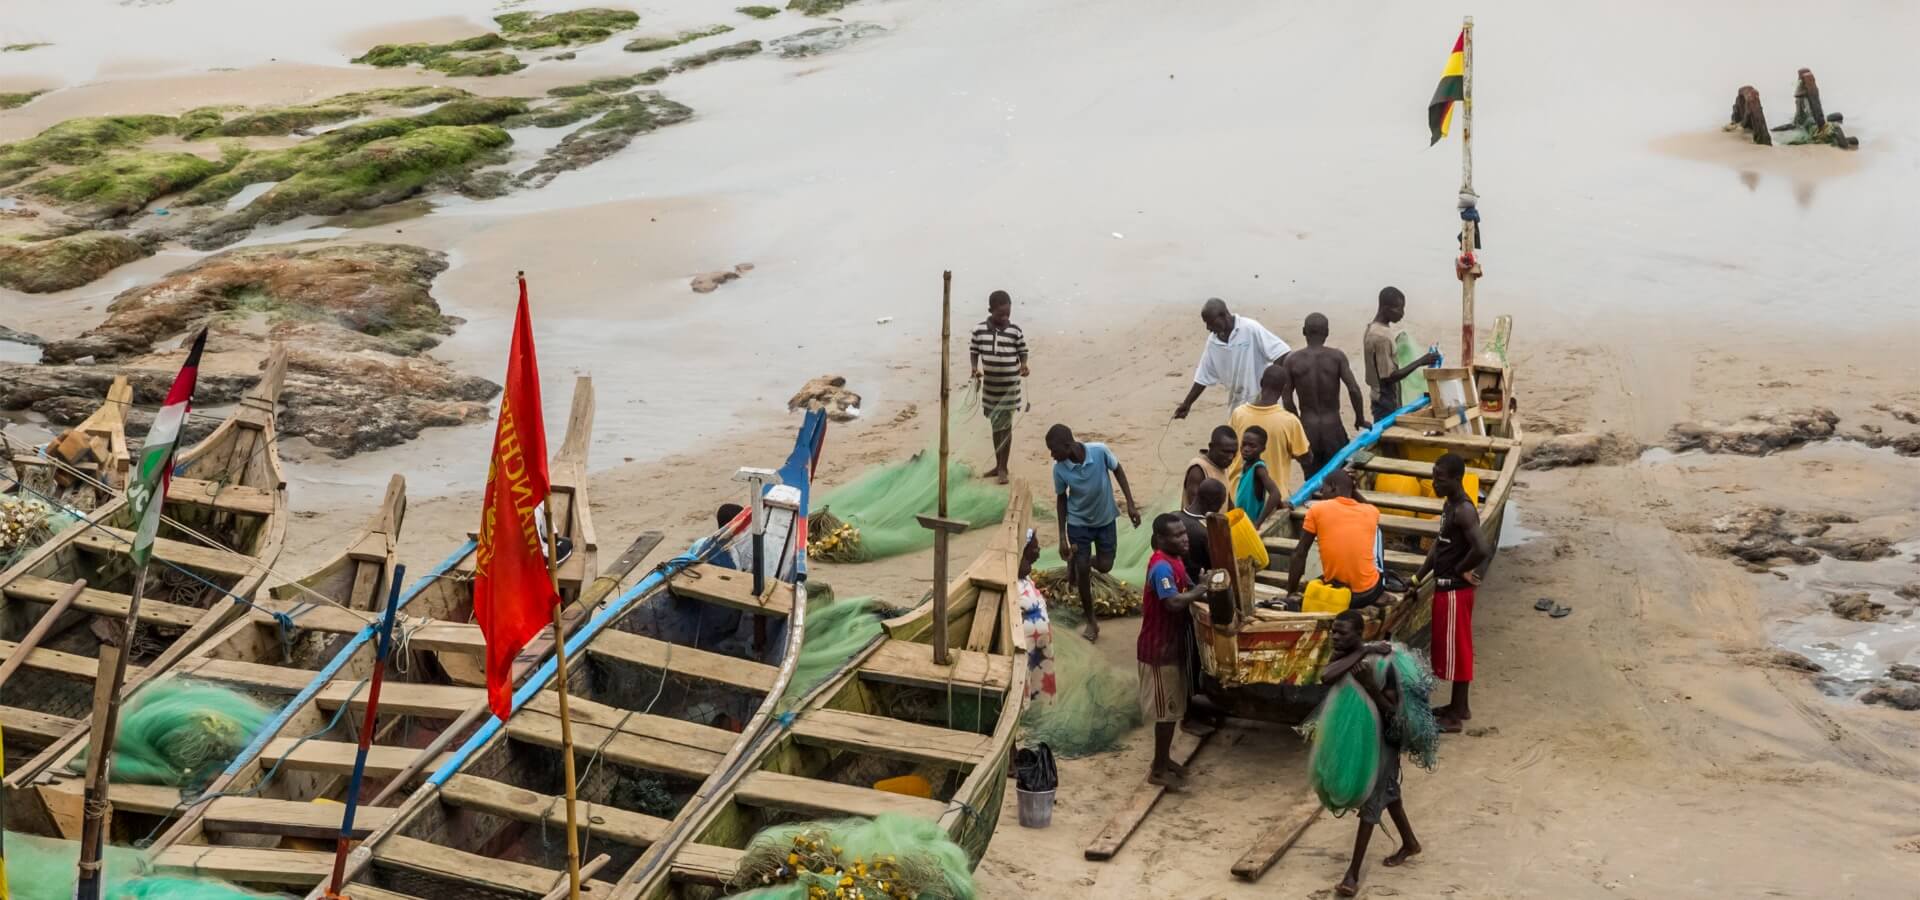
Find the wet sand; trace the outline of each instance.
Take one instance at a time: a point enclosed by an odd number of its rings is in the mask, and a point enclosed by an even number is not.
[[[1175,469],[1226,411],[1211,393],[1188,421],[1168,426],[1200,345],[1198,301],[1217,294],[1291,340],[1308,311],[1328,313],[1337,345],[1353,351],[1382,283],[1407,290],[1414,334],[1454,349],[1459,292],[1449,267],[1458,145],[1425,148],[1422,110],[1456,19],[1426,7],[1301,9],[1241,0],[1195,9],[1143,2],[900,2],[848,7],[892,32],[815,60],[756,58],[675,76],[660,88],[698,113],[542,190],[482,203],[442,198],[427,217],[322,234],[424,243],[454,256],[435,294],[468,323],[436,353],[495,378],[519,268],[534,276],[548,422],[560,429],[574,372],[593,373],[600,397],[592,495],[604,550],[655,527],[674,547],[702,531],[737,465],[777,463],[791,440],[784,398],[807,377],[839,371],[867,398],[863,421],[830,430],[821,480],[830,485],[925,446],[931,435],[940,269],[956,270],[956,331],[966,331],[989,289],[1009,288],[1036,355],[1014,468],[1046,490],[1043,426],[1061,420],[1113,444],[1144,498],[1171,497]],[[1843,419],[1909,433],[1872,404],[1918,404],[1912,374],[1920,214],[1898,199],[1920,190],[1920,142],[1900,35],[1920,32],[1920,10],[1887,7],[1838,17],[1831,35],[1790,28],[1800,6],[1711,2],[1684,12],[1646,2],[1582,12],[1507,2],[1480,9],[1476,166],[1487,240],[1478,315],[1514,314],[1521,411],[1533,429],[1619,431],[1651,444],[1682,420],[1728,419],[1772,405],[1830,405]],[[1448,741],[1437,773],[1408,773],[1408,808],[1429,853],[1401,871],[1377,866],[1393,840],[1376,836],[1370,897],[1903,897],[1920,876],[1920,754],[1911,714],[1858,706],[1804,675],[1752,665],[1754,650],[1854,638],[1808,595],[1815,582],[1891,583],[1899,568],[1752,574],[1700,547],[1701,523],[1744,504],[1843,506],[1896,542],[1920,537],[1912,496],[1885,487],[1920,483],[1920,460],[1831,445],[1754,460],[1707,457],[1527,474],[1514,499],[1540,537],[1504,551],[1481,600],[1479,736]],[[1166,801],[1115,862],[1085,863],[1079,850],[1144,767],[1144,733],[1120,753],[1067,763],[1052,829],[1019,831],[1011,808],[979,874],[984,897],[1325,896],[1343,866],[1353,824],[1324,818],[1260,885],[1233,882],[1226,868],[1305,788],[1299,738],[1283,729],[1235,729],[1200,759],[1192,793]],[[490,426],[434,430],[396,450],[290,464],[296,518],[279,569],[299,573],[372,510],[389,471],[404,471],[414,488],[402,544],[410,564],[431,564],[471,527]],[[284,102],[426,76],[342,66],[337,47],[389,26],[357,0],[291,61],[72,87],[0,116],[0,141],[82,112],[174,111],[209,102]],[[1777,111],[1796,66],[1809,64],[1866,149],[1754,148],[1716,130],[1735,87],[1753,82]],[[6,293],[7,325],[56,337],[85,329],[117,290],[183,264],[178,258],[137,262],[82,290],[33,299]],[[914,598],[930,583],[930,562],[919,556],[816,572],[840,591]],[[537,64],[516,79],[459,79],[468,90],[510,94],[579,80],[588,69]],[[685,279],[744,261],[756,271],[710,295],[691,294]],[[656,64],[601,47],[578,62],[618,73]],[[670,4],[642,33],[712,18],[687,4]],[[1128,663],[1131,625],[1113,623],[1101,645],[1116,663]],[[1883,640],[1871,663],[1914,662],[1912,643]],[[1573,604],[1573,617],[1550,621],[1530,609],[1539,595]],[[740,32],[778,34],[812,25],[783,15]],[[461,12],[437,1],[407,10],[410,20]],[[1619,55],[1619,72],[1591,66],[1597,47]],[[0,54],[0,85],[28,74]],[[983,460],[983,436],[961,445]]]

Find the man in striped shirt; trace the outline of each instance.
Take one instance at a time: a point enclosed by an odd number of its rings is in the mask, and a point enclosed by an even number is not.
[[[997,466],[986,474],[1005,484],[1009,481],[1009,460],[1013,419],[1022,401],[1022,380],[1029,375],[1027,347],[1022,330],[1010,321],[1011,299],[1007,291],[997,290],[990,294],[988,301],[989,316],[975,327],[971,339],[972,377],[981,383],[981,406],[992,427]]]

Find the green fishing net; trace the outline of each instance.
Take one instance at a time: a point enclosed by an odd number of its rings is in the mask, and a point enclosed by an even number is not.
[[[202,783],[228,764],[266,723],[271,711],[242,694],[223,687],[182,678],[168,678],[139,691],[129,703],[120,720],[111,773],[114,782],[184,787]],[[84,751],[69,764],[74,772],[85,771]]]
[[[781,700],[783,710],[829,678],[883,631],[882,616],[874,597],[862,597],[833,600],[831,593],[821,595],[809,590],[804,636],[795,669]]]
[[[1310,739],[1309,780],[1316,794],[1329,811],[1340,814],[1359,807],[1372,792],[1381,768],[1383,745],[1375,703],[1352,678],[1342,678],[1333,687],[1312,720],[1301,729]]]
[[[1436,763],[1439,729],[1430,705],[1434,678],[1428,665],[1418,654],[1401,644],[1395,643],[1390,657],[1400,690],[1400,699],[1396,725],[1398,738],[1405,756],[1423,769],[1432,770]],[[1384,675],[1387,658],[1381,658],[1377,663],[1377,672]]]
[[[78,843],[7,832],[5,836],[7,886],[12,900],[72,900],[77,876]],[[139,852],[110,846],[106,852],[107,887],[104,895],[111,900],[252,900],[278,896],[245,891],[219,880],[173,876],[145,875]]]
[[[1043,695],[1030,703],[1021,715],[1020,724],[1025,734],[1022,744],[1047,743],[1058,757],[1069,758],[1082,757],[1114,749],[1125,735],[1144,721],[1137,699],[1137,673],[1132,669],[1110,665],[1095,647],[1066,627],[1051,630],[1056,693],[1050,700]]]
[[[951,840],[936,822],[911,816],[886,814],[873,818],[799,822],[765,828],[752,839],[740,863],[734,884],[745,892],[728,896],[758,900],[814,900],[820,898],[862,897],[871,900],[973,900],[976,896],[968,853]]]
[[[1425,354],[1429,348],[1416,345],[1410,333],[1403,330],[1396,335],[1394,347],[1395,367],[1403,367],[1415,361]],[[1402,404],[1413,402],[1417,398],[1426,396],[1428,391],[1427,382],[1422,371],[1417,369],[1400,381],[1399,396]]]

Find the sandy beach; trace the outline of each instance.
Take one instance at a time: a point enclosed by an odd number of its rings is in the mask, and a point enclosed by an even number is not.
[[[1811,15],[1803,5],[1712,1],[1682,9],[1642,1],[1581,10],[1503,1],[1479,8],[1474,166],[1486,237],[1477,318],[1513,315],[1518,408],[1530,434],[1613,433],[1649,449],[1617,463],[1525,473],[1511,500],[1526,538],[1503,548],[1480,601],[1481,686],[1470,733],[1444,742],[1435,772],[1408,771],[1406,805],[1427,852],[1400,870],[1378,866],[1393,839],[1377,835],[1362,897],[1489,898],[1901,897],[1920,882],[1920,715],[1853,699],[1895,663],[1920,664],[1920,603],[1897,592],[1920,581],[1920,459],[1870,444],[1920,431],[1912,345],[1920,330],[1920,212],[1920,118],[1905,60],[1920,8],[1859,4]],[[971,330],[991,289],[1008,289],[1035,353],[1012,466],[1051,501],[1043,430],[1055,421],[1113,447],[1149,508],[1170,505],[1182,464],[1227,413],[1215,388],[1184,422],[1171,420],[1201,347],[1200,301],[1215,295],[1294,342],[1308,312],[1330,316],[1334,345],[1355,355],[1381,285],[1407,291],[1409,331],[1452,352],[1459,342],[1459,286],[1452,273],[1458,145],[1425,146],[1424,107],[1460,12],[1401,2],[1384,9],[1232,0],[1200,9],[1130,0],[855,2],[838,15],[887,31],[817,58],[762,55],[676,74],[659,89],[696,112],[590,167],[494,200],[439,193],[393,220],[293,221],[256,230],[247,245],[310,239],[407,242],[449,255],[432,293],[462,324],[431,353],[460,372],[499,380],[519,269],[532,281],[548,424],[557,442],[575,375],[593,375],[599,397],[590,496],[604,554],[649,529],[667,534],[657,558],[706,531],[738,465],[776,465],[792,440],[786,397],[811,376],[837,372],[865,399],[860,420],[830,428],[819,478],[828,487],[930,446],[936,424],[940,271],[955,272],[955,332]],[[0,116],[0,143],[78,116],[301,102],[352,90],[449,82],[434,72],[348,65],[374,42],[448,40],[485,26],[492,4],[347,2],[269,15],[242,3],[13,0],[0,43],[52,41],[47,49],[0,53],[0,91],[51,91]],[[1306,795],[1305,744],[1292,730],[1235,722],[1201,752],[1189,792],[1164,799],[1116,860],[1088,863],[1081,849],[1145,772],[1151,736],[1137,731],[1120,751],[1065,763],[1052,828],[1020,830],[1011,803],[978,877],[981,897],[1329,897],[1351,848],[1353,821],[1324,816],[1260,883],[1236,882],[1227,867]],[[279,572],[302,573],[372,512],[391,471],[409,478],[403,561],[428,566],[475,526],[492,423],[426,430],[414,441],[345,458],[290,452],[291,525]],[[1885,539],[1891,556],[1754,570],[1720,549],[1715,524],[1759,506],[1850,516],[1846,537]],[[1794,68],[1810,65],[1863,148],[1756,146],[1719,130],[1736,87],[1757,84],[1782,122]],[[96,326],[112,298],[205,256],[174,244],[80,288],[32,295],[0,289],[0,324],[56,340]],[[1832,409],[1836,437],[1760,457],[1665,451],[1672,426],[1801,407]],[[508,76],[456,80],[481,96],[516,97],[642,67],[614,41]],[[814,571],[840,593],[915,599],[932,583],[929,553]],[[731,7],[661,0],[635,5],[647,32],[699,27]],[[1878,623],[1838,619],[1827,599],[1857,591],[1888,607]],[[1098,645],[1114,664],[1131,667],[1137,620],[1115,620]],[[693,275],[746,262],[753,270],[707,295],[688,290]],[[772,39],[801,27],[788,16],[737,24],[737,39]],[[985,423],[960,427],[960,453],[985,468]],[[83,25],[90,16],[153,35],[135,47]],[[1775,649],[1803,654],[1828,670],[1817,676],[1773,664]],[[1533,612],[1542,596],[1575,608],[1564,620]],[[957,541],[962,560],[984,544],[978,531]]]

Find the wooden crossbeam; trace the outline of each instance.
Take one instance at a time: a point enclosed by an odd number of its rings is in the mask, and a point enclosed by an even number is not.
[[[163,872],[215,877],[241,883],[282,885],[301,888],[315,886],[330,874],[334,851],[302,851],[243,847],[176,844],[151,855],[152,864]]]
[[[173,670],[181,675],[267,691],[294,694],[306,688],[316,673],[305,669],[270,665],[239,660],[206,658],[202,657],[183,661]]]
[[[565,884],[566,872],[471,853],[396,834],[382,840],[376,850],[376,865],[389,865],[449,881],[477,886],[495,892],[515,892],[534,897],[542,897],[559,883]],[[610,897],[614,886],[604,881],[588,880],[581,884],[582,897]],[[333,854],[326,853],[329,862]]]
[[[211,801],[203,815],[204,826],[211,831],[296,837],[329,840],[338,837],[343,819],[344,807],[340,805],[253,797],[223,796]],[[362,806],[356,810],[353,836],[361,840],[390,822],[397,811],[391,808]],[[116,806],[120,786],[114,786]]]
[[[683,570],[669,579],[669,587],[676,594],[748,612],[779,616],[790,615],[793,602],[793,590],[790,583],[769,580],[770,592],[764,601],[752,593],[753,574],[710,564],[700,564]]]
[[[27,667],[78,680],[93,681],[98,671],[99,662],[95,658],[40,647],[32,650],[23,664]],[[11,641],[0,641],[0,658],[9,657],[17,651],[18,644]],[[142,667],[128,664],[127,681],[135,681],[137,673],[145,672]]]
[[[153,554],[160,560],[213,574],[237,579],[246,577],[259,567],[259,562],[253,558],[225,550],[164,538],[155,538]],[[73,542],[74,547],[102,554],[125,555],[131,550],[134,534],[127,530],[102,526],[92,526],[80,529]]]
[[[903,814],[936,821],[945,813],[946,805],[940,801],[763,770],[752,773],[742,780],[735,795],[737,801],[753,806],[790,811],[809,816],[838,816],[855,815],[872,817],[888,813]]]
[[[215,482],[190,478],[177,477],[170,479],[166,497],[168,502],[192,505],[228,512],[265,516],[274,514],[274,493],[261,488],[234,484],[223,485]]]
[[[659,716],[636,714],[577,698],[570,698],[575,755],[590,756],[597,751],[608,761],[645,770],[669,773],[693,779],[703,779],[717,767],[721,758],[739,736],[729,731]],[[555,695],[543,691],[507,723],[507,732],[513,739],[556,749],[563,747]],[[620,732],[613,733],[614,724],[620,724]]]
[[[159,601],[144,597],[140,606],[140,620],[143,625],[187,629],[209,613],[205,610]],[[3,592],[8,599],[26,601],[51,605],[71,587],[70,583],[29,575],[22,575],[7,584]],[[125,620],[130,600],[127,595],[88,587],[74,601],[74,607],[90,613]]]
[[[1391,426],[1382,433],[1383,440],[1397,441],[1462,450],[1481,452],[1497,450],[1510,450],[1519,446],[1519,442],[1509,438],[1460,434],[1441,434],[1429,435],[1413,429],[1396,426]]]
[[[1432,477],[1433,463],[1429,462],[1381,456],[1375,456],[1357,465],[1361,470],[1378,473],[1404,475],[1420,479],[1428,479]],[[1500,473],[1496,470],[1468,466],[1465,473],[1477,476],[1483,487],[1491,487],[1500,478]]]
[[[351,775],[358,746],[349,742],[309,740],[295,748],[297,738],[277,738],[269,743],[260,756],[270,764],[284,759],[283,766],[298,771],[322,772],[340,775]],[[420,751],[412,748],[375,745],[369,748],[365,775],[379,779],[390,779],[403,771]],[[448,753],[435,761],[436,766],[452,754]]]
[[[684,883],[717,887],[728,887],[738,871],[744,853],[736,849],[709,844],[689,843],[682,846],[670,863],[670,872],[673,880]]]
[[[994,749],[992,736],[972,733],[854,712],[823,708],[806,712],[795,721],[792,730],[795,739],[804,743],[851,751],[884,758],[927,763],[957,769],[969,769],[983,761]]]
[[[1439,519],[1423,519],[1388,513],[1381,513],[1379,525],[1382,532],[1420,535],[1429,537],[1438,535],[1440,526]],[[1306,511],[1305,507],[1295,507],[1290,513],[1293,519],[1297,521],[1305,519]]]
[[[24,737],[34,739],[41,743],[49,743],[63,737],[79,725],[79,720],[57,716],[18,707],[0,706],[0,729],[11,739]]]
[[[677,677],[693,678],[727,685],[762,694],[771,690],[778,675],[776,667],[753,661],[670,643],[614,629],[608,629],[596,636],[586,647],[588,654],[616,659],[646,668],[667,670]]]
[[[484,688],[387,681],[381,688],[379,712],[388,715],[404,715],[453,720],[486,697]],[[337,709],[344,703],[351,703],[354,717],[363,716],[370,692],[357,681],[337,680],[324,686],[316,696],[317,705],[325,709]]]
[[[456,806],[476,810],[511,820],[561,828],[566,826],[565,808],[560,798],[512,786],[495,780],[460,774],[452,777],[441,788],[440,795],[443,800]],[[644,849],[663,838],[671,823],[666,819],[625,810],[603,804],[585,804],[582,808],[583,826],[593,837]]]
[[[889,640],[876,649],[861,666],[859,672],[862,677],[917,687],[973,693],[1004,693],[1010,685],[1013,661],[1011,657],[955,649],[950,651],[952,664],[945,667],[934,665],[928,645],[909,641]]]
[[[1298,546],[1299,541],[1289,538],[1266,537],[1263,542],[1270,552],[1270,566],[1284,567],[1291,555]],[[1425,559],[1424,555],[1393,550],[1387,550],[1384,555],[1389,568],[1406,571],[1410,573],[1418,569]]]

